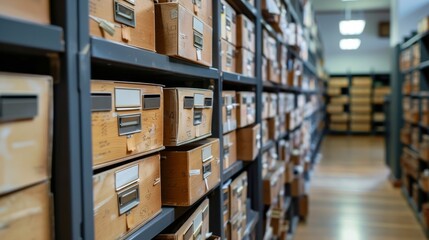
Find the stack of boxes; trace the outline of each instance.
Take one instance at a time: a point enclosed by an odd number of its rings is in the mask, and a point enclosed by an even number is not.
[[[348,78],[341,78],[331,78],[328,82],[328,87],[327,92],[330,97],[330,101],[327,106],[327,112],[330,118],[330,122],[329,129],[332,131],[348,131],[349,114],[346,111],[346,107],[348,107],[350,102],[349,96],[343,93],[344,89],[348,88],[349,84]]]
[[[373,93],[372,102],[373,106],[376,105],[382,105],[384,104],[384,100],[386,97],[386,96],[390,94],[390,87],[386,86],[378,86],[380,87],[375,87]],[[373,121],[377,123],[381,122],[385,122],[386,118],[385,114],[384,112],[380,112],[374,111],[373,114]],[[384,127],[378,127],[377,131],[383,131],[385,130]]]
[[[255,23],[242,14],[237,14],[233,7],[226,1],[221,1],[221,44],[222,66],[222,71],[227,72],[239,73],[240,74],[249,77],[255,77]]]
[[[350,89],[350,101],[351,123],[350,128],[352,132],[371,132],[372,114],[371,98],[372,94],[372,77],[352,77],[352,85]]]

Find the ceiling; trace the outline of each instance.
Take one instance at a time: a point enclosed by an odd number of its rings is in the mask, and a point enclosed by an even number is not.
[[[315,11],[320,12],[324,12],[343,11],[347,8],[353,10],[365,10],[363,11],[372,10],[386,10],[390,8],[390,0],[356,0],[352,1],[332,0],[311,0],[313,4]]]

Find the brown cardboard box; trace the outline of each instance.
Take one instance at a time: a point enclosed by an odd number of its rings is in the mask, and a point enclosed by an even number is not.
[[[49,179],[51,175],[52,123],[53,114],[52,113],[53,106],[52,99],[52,78],[48,76],[31,75],[0,72],[0,130],[1,134],[0,141],[0,195]]]
[[[153,239],[158,240],[165,240],[180,239],[184,240],[191,239],[206,239],[205,235],[209,233],[209,200],[205,199],[197,208],[192,214],[189,218],[183,220],[176,224],[172,228],[168,228],[168,233],[164,232],[160,234]]]
[[[369,114],[351,114],[351,122],[370,122],[371,120],[371,115]]]
[[[200,0],[196,1],[176,0],[160,0],[157,2],[162,3],[169,3],[167,2],[177,3],[181,5],[191,12],[209,26],[212,27],[212,23],[213,19],[212,14],[212,0]]]
[[[230,225],[229,230],[230,228],[230,235],[229,233],[230,238],[227,240],[242,240],[243,238],[244,233],[246,229],[246,215],[244,214],[239,214],[232,219],[231,220],[229,224]]]
[[[263,55],[267,60],[271,60],[276,61],[277,59],[277,46],[275,38],[272,37],[267,30],[263,30]]]
[[[191,12],[187,10],[181,5],[177,3],[162,3],[160,4],[156,4],[156,38],[157,40],[156,49],[159,53],[192,61],[199,64],[207,66],[212,66],[212,28]]]
[[[255,23],[250,20],[243,14],[239,14],[237,17],[237,45],[236,43],[237,48],[244,48],[248,50],[253,53],[255,53]]]
[[[355,96],[350,99],[351,104],[370,104],[371,102],[371,100],[370,96],[366,97],[357,97]]]
[[[224,0],[221,0],[221,38],[225,40],[235,46],[237,45],[237,25],[236,27],[237,20],[237,16],[236,12],[232,6]]]
[[[237,98],[238,108],[237,113],[238,113],[237,117],[238,127],[240,128],[253,124],[255,121],[255,114],[256,110],[255,101],[255,92],[251,92],[241,91],[237,93]]]
[[[280,123],[278,116],[273,118],[269,118],[268,121],[268,129],[269,139],[274,139],[276,140],[279,136],[280,132],[278,130]]]
[[[1,205],[0,219],[2,226],[0,232],[0,239],[41,239],[46,240],[53,239],[53,225],[52,220],[53,216],[52,197],[50,191],[49,181],[46,181],[30,187],[0,197],[0,207]]]
[[[229,207],[230,211],[229,219],[231,220],[235,218],[236,216],[246,212],[247,190],[248,184],[248,180],[247,173],[245,170],[244,172],[234,179],[231,183],[229,187],[230,197]]]
[[[263,92],[262,95],[262,119],[266,119],[270,117],[269,113],[270,111],[270,93],[266,92]]]
[[[264,121],[263,119],[261,123],[262,137],[262,143],[263,145],[267,144],[267,143],[270,139],[269,129],[268,124],[268,119],[264,119]]]
[[[248,50],[244,48],[238,48],[237,50],[236,61],[237,69],[236,67],[236,72],[248,77],[255,77],[255,57],[254,53],[253,53]]]
[[[0,14],[9,17],[16,18],[37,23],[44,24],[50,24],[50,0],[35,0],[31,1],[23,0],[12,0],[14,1],[6,0],[0,0]]]
[[[384,122],[385,120],[385,114],[383,113],[374,113],[373,116],[373,120],[379,122]]]
[[[330,78],[328,82],[328,87],[331,88],[345,88],[349,86],[349,82],[348,78],[344,77],[332,77],[334,78]]]
[[[273,234],[276,236],[280,236],[281,234],[282,228],[284,224],[285,219],[284,212],[279,210],[275,210],[273,209],[271,213],[271,226],[273,230]]]
[[[224,151],[223,162],[223,168],[224,170],[231,166],[231,165],[237,161],[237,146],[236,131],[233,131],[223,136],[223,142],[224,148],[223,146]]]
[[[280,134],[285,134],[287,132],[286,115],[287,114],[279,114],[278,116],[278,120],[279,122],[277,130],[279,133]]]
[[[349,114],[347,113],[343,113],[339,114],[331,114],[330,116],[330,120],[331,122],[340,123],[345,123],[349,121]]]
[[[345,95],[343,95],[339,96],[330,98],[330,104],[348,104],[350,101],[349,97]]]
[[[223,198],[222,215],[223,213],[223,223],[226,224],[230,219],[230,200],[231,196],[230,191],[230,182],[228,182],[222,186]]]
[[[213,91],[205,89],[185,88],[164,88],[164,100],[165,104],[164,109],[164,146],[176,146],[181,145],[207,137],[211,135],[212,119]]]
[[[253,161],[256,157],[261,147],[261,139],[260,126],[261,125],[257,124],[256,125],[244,128],[238,129],[237,132],[237,157],[239,160],[248,161]]]
[[[353,113],[370,113],[372,108],[371,109],[371,105],[363,105],[359,104],[361,105],[351,105],[350,107],[350,111]]]
[[[234,91],[222,91],[222,117],[223,129],[223,133],[226,133],[235,130],[237,127],[237,108],[238,106],[236,98],[236,92]]]
[[[268,65],[267,63],[268,71],[267,69],[268,75],[268,77],[267,75],[269,81],[279,84],[281,83],[281,70],[277,60],[268,60]]]
[[[298,176],[296,177],[295,177],[291,185],[291,196],[296,197],[298,197],[304,194],[304,186],[305,178],[304,180],[303,176]]]
[[[163,105],[163,90],[161,85],[144,84],[138,83],[92,80],[91,85],[92,113],[92,130],[93,164],[94,168],[98,168],[120,162],[130,158],[154,152],[163,149],[163,116],[164,112]]]
[[[278,163],[275,168],[275,171],[270,171],[263,180],[263,186],[264,204],[267,205],[275,204],[277,199],[277,197],[282,189],[283,185],[285,181],[284,178],[285,168],[284,163]]]
[[[305,219],[306,218],[307,218],[309,211],[309,195],[305,194],[304,195],[300,197],[299,202],[299,216]]]
[[[117,239],[123,237],[129,232],[147,222],[161,212],[161,193],[160,158],[159,153],[133,162],[95,175],[93,177],[94,220],[95,230],[95,239]]]
[[[225,72],[237,72],[237,52],[234,45],[230,43],[223,39],[221,41],[221,46],[222,66],[222,71]]]
[[[367,132],[371,131],[371,124],[369,123],[354,123],[352,122],[350,129],[351,131],[362,132]]]
[[[287,164],[286,162],[285,171],[285,182],[283,183],[287,184],[291,184],[293,182],[294,178],[294,164],[292,162],[288,162]]]
[[[169,149],[161,152],[162,159],[161,163],[162,175],[162,201],[164,205],[181,206],[190,206],[202,197],[220,182],[220,167],[219,144],[219,140],[208,138],[195,143],[191,143],[183,146]]]
[[[348,124],[346,123],[331,123],[329,126],[330,130],[337,131],[347,131],[348,129]]]
[[[290,144],[289,142],[284,140],[280,140],[279,143],[279,160],[288,163],[290,161],[291,153]]]
[[[350,89],[350,93],[352,97],[355,96],[360,96],[365,97],[363,96],[370,98],[371,93],[372,89],[370,88],[353,87],[351,88]]]
[[[371,88],[372,86],[372,82],[373,82],[371,77],[353,77],[352,80],[352,86],[357,87]]]
[[[341,88],[333,87],[329,87],[327,90],[327,94],[330,96],[336,96],[341,95]]]
[[[133,4],[126,0],[89,0],[89,23],[90,33],[92,36],[101,37],[110,40],[127,44],[133,46],[143,48],[148,50],[155,51],[155,19],[154,2],[149,0],[134,1]]]
[[[337,105],[329,104],[327,107],[327,112],[332,114],[332,113],[336,114],[334,113],[343,113],[344,111],[344,105]]]

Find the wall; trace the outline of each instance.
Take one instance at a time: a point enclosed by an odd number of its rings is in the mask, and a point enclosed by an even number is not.
[[[389,38],[378,38],[378,23],[381,21],[390,21],[390,15],[388,11],[369,11],[364,13],[360,12],[359,16],[363,17],[366,21],[366,26],[364,31],[361,35],[357,36],[362,42],[359,50],[348,51],[344,51],[339,48],[339,40],[345,37],[340,34],[338,25],[340,20],[344,20],[344,12],[318,12],[317,19],[325,51],[325,57],[326,61],[325,66],[330,74],[359,73],[385,73],[390,71],[391,67],[390,61]],[[352,12],[352,18],[357,15]]]

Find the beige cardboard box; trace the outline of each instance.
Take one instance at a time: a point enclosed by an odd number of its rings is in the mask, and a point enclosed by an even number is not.
[[[305,193],[305,188],[304,183],[305,185],[305,180],[302,175],[300,176],[295,177],[291,185],[291,195],[294,197],[299,197]]]
[[[229,204],[230,214],[229,218],[230,220],[236,217],[236,216],[246,212],[247,191],[248,183],[248,178],[247,173],[245,170],[244,172],[234,179],[231,183],[229,187],[230,196],[230,200]]]
[[[351,132],[352,131],[361,132],[367,132],[371,131],[371,124],[367,123],[352,123],[350,127]]]
[[[162,186],[162,201],[164,205],[181,206],[190,206],[202,197],[220,182],[220,167],[219,144],[219,139],[208,138],[197,142],[174,148],[170,148],[166,151],[161,152]]]
[[[343,113],[344,111],[344,105],[337,105],[329,104],[327,107],[327,112],[330,113]]]
[[[52,78],[48,76],[31,75],[0,72],[0,177],[0,195],[49,179],[51,175],[52,140],[53,96],[52,90],[53,86]]]
[[[364,97],[366,96],[354,96],[349,100],[351,100],[351,104],[357,104],[355,105],[364,104],[366,105],[371,103],[371,99],[370,96]]]
[[[268,80],[268,62],[267,58],[263,56],[262,59],[262,64],[261,69],[262,75],[261,77],[263,82],[269,81]]]
[[[275,93],[270,93],[269,96],[269,108],[268,117],[272,118],[277,116],[278,112],[278,95]]]
[[[353,99],[354,96],[367,96],[369,98],[371,94],[372,89],[370,88],[353,87],[351,88],[350,89],[350,93]]]
[[[245,213],[243,213],[236,216],[236,217],[230,220],[229,225],[230,232],[229,235],[230,238],[227,240],[242,240],[246,229],[246,217]]]
[[[354,122],[370,122],[371,120],[371,114],[351,114],[351,121]]]
[[[236,43],[237,48],[244,48],[248,50],[253,53],[255,53],[255,24],[243,14],[239,14],[238,16],[237,14],[237,45]]]
[[[224,153],[223,160],[223,168],[224,170],[231,166],[231,165],[237,161],[237,142],[236,131],[233,131],[223,136]]]
[[[327,90],[327,94],[330,96],[336,96],[341,95],[341,88],[335,87],[329,87]]]
[[[270,93],[268,92],[263,92],[262,95],[262,119],[265,119],[270,117],[269,113],[270,111]]]
[[[385,120],[385,114],[383,113],[374,113],[373,116],[373,120],[379,122],[384,122]]]
[[[276,165],[275,171],[269,171],[267,175],[263,180],[263,188],[264,204],[267,205],[275,204],[277,197],[282,189],[284,185],[285,180],[284,179],[285,168],[284,163],[280,163]]]
[[[348,129],[348,124],[346,123],[331,123],[329,126],[330,130],[333,131],[347,131]]]
[[[261,139],[260,126],[261,125],[257,124],[256,125],[244,128],[238,129],[237,132],[237,157],[239,160],[248,161],[253,161],[256,157],[261,147]]]
[[[14,1],[6,0],[0,0],[0,14],[9,17],[16,18],[41,24],[50,24],[50,0],[36,0],[32,1],[22,0],[12,0]]]
[[[285,171],[285,182],[283,183],[287,184],[291,184],[293,182],[294,178],[294,163],[292,162],[288,162],[287,164],[286,162]]]
[[[278,131],[280,124],[279,117],[268,118],[268,129],[269,139],[274,139],[276,140],[279,136],[280,132]]]
[[[238,102],[237,117],[238,127],[240,128],[253,124],[255,121],[255,114],[256,110],[255,99],[255,92],[251,92],[241,91],[237,93],[237,104]]]
[[[221,41],[221,46],[222,66],[222,71],[225,72],[237,72],[237,52],[235,46],[223,39]]]
[[[93,177],[94,218],[95,232],[95,239],[117,239],[123,237],[134,229],[144,224],[161,212],[161,185],[160,158],[159,153],[133,162],[95,175]]]
[[[173,228],[168,228],[167,232],[160,234],[153,239],[157,240],[171,240],[175,239],[179,240],[179,239],[183,240],[200,239],[205,239],[205,237],[209,232],[209,200],[205,199],[196,209],[189,218],[180,221],[172,227]]]
[[[349,82],[348,78],[344,77],[340,77],[336,78],[330,78],[328,82],[328,87],[331,88],[345,88],[349,86]]]
[[[231,197],[230,186],[231,182],[228,181],[226,184],[222,185],[223,199],[223,204],[222,208],[223,212],[222,211],[223,217],[223,222],[225,226],[227,224],[230,219],[230,203]]]
[[[357,87],[362,87],[371,88],[372,86],[372,82],[373,82],[371,77],[353,77],[352,80],[352,86]]]
[[[159,53],[188,60],[206,66],[212,66],[212,28],[191,12],[181,5],[177,3],[161,3],[156,5],[156,38],[157,40],[156,49]]]
[[[221,38],[225,40],[235,46],[237,45],[237,16],[236,12],[232,6],[224,0],[221,0]]]
[[[350,101],[349,97],[345,95],[343,95],[339,96],[330,98],[330,103],[333,104],[348,104]]]
[[[237,51],[236,59],[236,63],[237,69],[236,67],[236,72],[241,74],[247,77],[255,77],[255,57],[254,53],[251,52],[245,48],[238,48]]]
[[[213,13],[212,6],[213,5],[212,0],[200,0],[196,1],[176,0],[159,0],[158,3],[169,3],[167,2],[177,3],[181,5],[191,12],[209,26],[212,27],[212,23],[213,19],[212,14]]]
[[[281,83],[281,69],[279,65],[277,60],[268,60],[268,65],[267,63],[268,71],[267,69],[268,75],[268,80],[274,83],[279,84]]]
[[[39,239],[48,240],[54,238],[53,231],[53,215],[52,196],[50,192],[50,187],[49,180],[38,184],[0,197],[0,207],[1,205],[0,220],[2,226],[0,230],[0,239]]]
[[[98,168],[116,163],[138,156],[161,150],[163,147],[163,120],[164,116],[163,101],[163,90],[161,85],[95,80],[91,80],[92,115],[92,130],[93,164],[94,168]]]
[[[347,113],[342,113],[338,114],[331,114],[330,116],[330,120],[331,122],[340,123],[348,122],[349,120],[349,114]]]
[[[223,133],[226,133],[235,130],[237,127],[237,108],[238,106],[236,96],[236,92],[234,91],[222,91],[222,117],[223,129]]]
[[[119,42],[133,46],[153,51],[155,51],[155,18],[154,1],[146,0],[136,1],[132,3],[126,0],[89,0],[89,22],[90,34],[93,36],[104,38],[108,40]]]
[[[378,87],[374,88],[374,96],[377,97],[385,97],[383,96],[387,95],[391,93],[391,91],[390,87]]]
[[[270,139],[269,129],[268,124],[268,119],[264,119],[264,121],[263,119],[261,123],[262,137],[262,145],[265,145]]]
[[[277,44],[275,38],[274,38],[270,35],[268,31],[264,30],[263,31],[263,56],[268,60],[277,61]]]
[[[280,161],[284,161],[286,163],[290,161],[290,158],[291,150],[289,142],[284,140],[280,140],[279,143],[279,159]]]
[[[211,135],[212,119],[213,91],[205,89],[185,88],[164,88],[164,100],[165,104],[164,109],[164,146],[176,146],[184,144],[207,137]]]
[[[371,105],[351,105],[350,107],[350,111],[353,113],[370,113],[372,109],[371,110]]]

